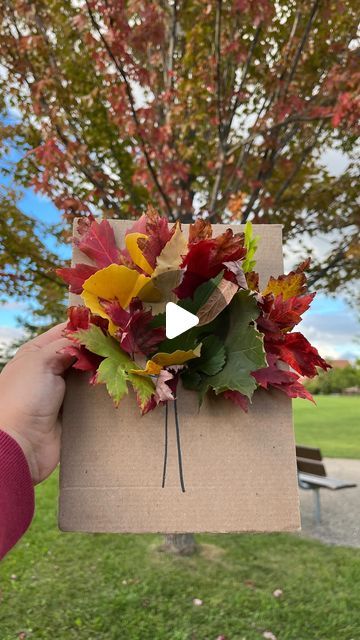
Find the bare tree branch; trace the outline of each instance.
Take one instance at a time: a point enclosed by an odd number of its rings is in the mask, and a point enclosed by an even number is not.
[[[306,145],[298,161],[289,175],[275,195],[274,200],[274,205],[273,212],[276,212],[278,209],[277,205],[279,204],[283,195],[292,183],[295,178],[308,155],[312,152],[318,141],[318,137],[320,134],[323,127],[323,121],[315,132],[315,135],[313,140],[310,144]]]
[[[222,119],[222,92],[221,87],[222,83],[221,70],[221,36],[222,0],[217,0],[216,7],[215,30],[215,57],[216,63],[215,74],[216,92],[217,112],[218,128],[219,146],[223,151],[224,143],[222,127],[223,126]]]
[[[232,125],[233,119],[236,113],[239,103],[240,98],[250,65],[261,30],[261,24],[259,24],[255,32],[248,55],[243,68],[239,86],[236,95],[234,103],[232,108],[230,117],[225,129],[224,138],[227,139]]]
[[[225,157],[225,149],[224,151],[225,142],[223,133],[222,112],[221,71],[221,22],[222,0],[217,0],[215,24],[215,51],[216,67],[215,72],[216,94],[218,129],[218,148],[217,169],[209,204],[209,209],[210,213],[213,212],[217,200],[224,169]]]
[[[109,56],[119,73],[124,83],[130,106],[132,115],[136,128],[141,148],[149,171],[156,187],[164,203],[170,218],[174,218],[169,198],[163,189],[156,172],[152,164],[145,140],[141,128],[141,126],[135,106],[135,102],[129,80],[122,65],[113,53],[96,20],[88,0],[85,0],[88,12],[92,25],[96,30]]]
[[[285,85],[284,92],[284,96],[286,96],[289,86],[292,81],[298,65],[301,55],[306,43],[310,33],[311,28],[317,12],[321,0],[315,0],[312,7],[305,29],[302,37],[294,57],[287,80]]]
[[[309,275],[307,279],[307,285],[309,288],[314,286],[321,279],[328,274],[329,270],[335,267],[344,261],[344,259],[346,256],[346,252],[343,248],[336,252],[331,260],[327,262],[324,267],[320,268]]]

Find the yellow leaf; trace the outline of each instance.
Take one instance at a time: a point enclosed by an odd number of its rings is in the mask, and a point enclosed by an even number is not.
[[[193,350],[189,350],[185,351],[181,350],[177,350],[172,353],[165,353],[160,352],[153,356],[152,361],[158,364],[163,366],[176,365],[180,365],[190,360],[200,356],[201,350],[201,345],[199,345]]]
[[[282,275],[277,278],[271,276],[266,287],[262,292],[262,295],[266,295],[272,293],[275,297],[281,294],[284,301],[295,296],[301,295],[306,292],[306,275],[302,272],[292,272],[287,275]]]
[[[125,239],[126,247],[128,251],[133,262],[146,273],[150,275],[152,274],[153,270],[152,266],[147,261],[139,247],[137,242],[139,238],[147,239],[148,235],[141,233],[131,233],[126,235]]]
[[[164,247],[157,259],[157,265],[152,275],[153,279],[154,278],[168,271],[175,271],[179,269],[182,262],[183,257],[187,252],[187,240],[181,229],[180,223],[177,222],[174,234]]]
[[[162,368],[162,366],[152,361],[154,360],[148,360],[145,369],[134,369],[130,370],[130,373],[136,374],[142,376],[153,375],[157,375],[161,372]]]
[[[98,271],[87,279],[84,283],[82,297],[86,306],[90,309],[91,312],[104,318],[108,318],[108,316],[100,304],[99,299],[112,300],[116,299],[124,310],[128,307],[132,298],[137,296],[141,297],[143,287],[150,282],[150,278],[131,269],[123,265],[112,264]],[[152,287],[147,287],[147,296],[151,295],[155,296],[159,293]]]
[[[139,375],[158,375],[163,367],[174,365],[180,365],[185,363],[190,360],[200,356],[201,350],[201,345],[199,345],[193,350],[184,351],[182,350],[177,350],[172,353],[157,353],[152,359],[147,361],[145,369],[134,369],[130,372]]]

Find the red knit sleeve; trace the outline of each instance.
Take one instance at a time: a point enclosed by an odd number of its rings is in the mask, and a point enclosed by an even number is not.
[[[0,430],[0,559],[10,550],[25,532],[30,524],[34,513],[34,488],[28,464],[24,454],[18,443],[6,433]]]

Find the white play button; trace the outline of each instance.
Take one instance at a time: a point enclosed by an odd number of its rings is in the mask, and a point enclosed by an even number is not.
[[[182,308],[176,304],[170,302],[166,304],[166,337],[169,339],[175,338],[198,324],[200,319],[195,315]]]

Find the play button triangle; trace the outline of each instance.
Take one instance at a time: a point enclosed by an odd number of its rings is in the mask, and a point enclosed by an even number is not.
[[[170,302],[166,304],[166,337],[169,339],[175,338],[198,324],[200,319],[195,315],[182,308],[174,303]]]

